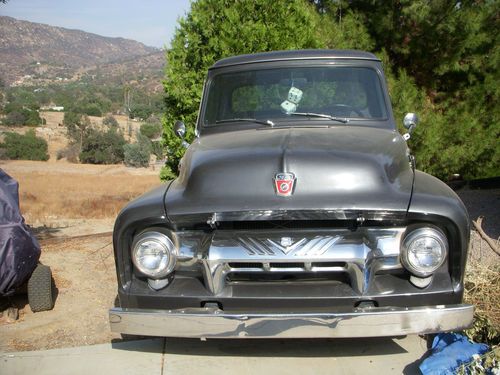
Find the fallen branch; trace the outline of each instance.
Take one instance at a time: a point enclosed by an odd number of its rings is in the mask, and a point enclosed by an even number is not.
[[[483,230],[481,226],[482,224],[483,217],[481,216],[480,215],[476,221],[473,220],[472,222],[474,226],[482,238],[488,243],[491,248],[496,254],[500,256],[500,251],[497,247],[494,242]]]

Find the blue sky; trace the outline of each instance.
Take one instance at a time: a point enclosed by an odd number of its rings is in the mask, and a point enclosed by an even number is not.
[[[10,0],[5,4],[0,4],[0,15],[10,16],[19,19],[86,31],[104,36],[121,37],[137,40],[149,46],[162,47],[170,45],[170,41],[177,25],[177,19],[187,13],[190,7],[190,0],[61,0]]]

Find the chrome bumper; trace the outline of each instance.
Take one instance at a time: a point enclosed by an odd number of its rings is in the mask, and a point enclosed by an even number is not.
[[[336,338],[359,337],[396,336],[411,334],[422,334],[465,329],[473,323],[473,305],[459,304],[409,308],[377,308],[357,309],[349,313],[245,314],[229,314],[214,308],[204,308],[160,311],[154,310],[112,308],[108,314],[112,332],[129,334],[155,336],[201,338]]]

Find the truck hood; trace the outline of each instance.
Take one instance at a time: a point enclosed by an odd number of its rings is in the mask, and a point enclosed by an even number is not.
[[[188,149],[181,163],[180,176],[171,185],[165,197],[166,213],[174,222],[176,216],[197,214],[260,211],[278,211],[282,212],[301,211],[395,211],[406,212],[410,199],[413,180],[413,172],[409,163],[407,145],[399,133],[389,130],[357,126],[336,126],[332,127],[306,127],[267,128],[226,132],[203,136],[195,140]],[[279,172],[292,172],[295,176],[295,185],[292,196],[279,196],[276,191],[274,180]]]

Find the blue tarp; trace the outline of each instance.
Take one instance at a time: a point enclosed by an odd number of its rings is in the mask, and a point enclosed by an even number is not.
[[[18,183],[0,168],[0,296],[8,296],[12,294],[29,278],[36,267],[40,256],[40,247],[36,239],[24,221],[19,208]]]
[[[436,335],[433,341],[431,355],[424,360],[419,367],[423,375],[455,374],[457,369],[463,364],[467,364],[473,360],[473,355],[477,354],[481,355],[487,352],[489,349],[488,345],[470,342],[465,336],[455,333],[443,333]]]

